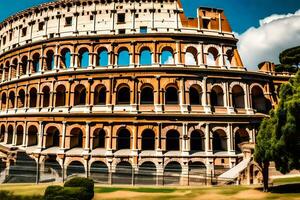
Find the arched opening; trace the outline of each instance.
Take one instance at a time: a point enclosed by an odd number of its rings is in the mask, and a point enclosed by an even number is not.
[[[222,88],[219,86],[214,86],[211,91],[210,95],[210,99],[211,105],[212,107],[217,106],[224,106],[224,94]]]
[[[61,106],[65,106],[66,102],[66,98],[65,93],[66,95],[66,89],[64,85],[59,85],[56,89],[56,101],[55,99],[56,105],[54,105],[58,107]]]
[[[117,104],[130,104],[130,88],[126,85],[125,85],[121,87],[120,86],[117,92]]]
[[[230,66],[228,67],[234,66],[233,59],[234,61],[233,57],[234,59],[234,55],[232,50],[228,50],[226,53],[226,57],[225,62],[226,62],[226,66]]]
[[[132,166],[129,162],[123,161],[119,163],[118,163],[116,167],[116,171],[113,177],[113,183],[118,184],[131,184],[132,182],[132,175],[133,169],[132,171]]]
[[[207,60],[207,65],[210,66],[218,66],[218,59],[219,53],[217,49],[213,47],[212,47],[208,49]]]
[[[166,135],[166,151],[179,151],[180,149],[180,135],[178,131],[176,130],[169,130]]]
[[[155,132],[154,134],[153,130],[147,129],[144,132],[143,130],[142,137],[142,150],[155,150]]]
[[[6,93],[2,93],[1,102],[1,109],[4,110],[6,109]]]
[[[108,183],[108,169],[107,165],[103,162],[99,161],[96,161],[92,163],[90,169],[90,174],[93,180],[97,182],[98,183]]]
[[[148,65],[152,65],[152,57],[151,52],[149,48],[143,48],[140,53],[140,65],[144,65],[144,66]]]
[[[13,134],[14,130],[12,125],[9,125],[8,128],[8,134],[7,132],[8,136],[7,139],[7,144],[12,144],[13,142],[13,136],[14,132]]]
[[[32,72],[35,73],[40,71],[40,54],[36,53],[35,53],[32,58],[34,60],[32,61],[33,67]]]
[[[190,177],[189,178],[189,182],[196,185],[197,184],[206,185],[207,172],[205,164],[202,162],[196,161],[198,162],[189,162],[189,173]]]
[[[37,107],[37,92],[36,88],[31,88],[30,93],[30,100],[29,105],[32,109],[33,108]]]
[[[43,95],[43,107],[49,107],[50,99],[50,88],[46,86],[45,86],[42,91]]]
[[[137,178],[137,184],[146,185],[155,185],[156,183],[156,167],[154,163],[149,161],[147,162],[141,163],[143,164],[139,166],[139,172]]]
[[[104,130],[105,129],[97,129],[94,131],[93,144],[93,149],[100,148],[105,148],[105,144],[106,134]]]
[[[46,60],[47,70],[53,70],[54,68],[54,63],[55,59],[54,56],[54,52],[51,50],[49,50],[46,54],[46,58],[47,56]]]
[[[106,48],[101,48],[100,50],[99,48],[98,55],[97,53],[98,57],[97,62],[97,66],[105,67],[108,66],[108,52]]]
[[[204,133],[202,131],[198,130],[194,130],[191,134],[190,139],[190,147],[191,151],[196,151],[194,152],[200,151],[204,151],[204,138],[205,140]]]
[[[17,73],[18,59],[14,59],[12,63],[11,70],[11,76],[12,80],[14,78],[16,78]]]
[[[167,47],[163,49],[161,53],[161,64],[164,65],[171,65],[175,63],[174,60],[173,50],[169,47]]]
[[[79,55],[80,67],[83,68],[87,68],[89,65],[89,53],[88,49],[84,48],[83,48],[79,50]]]
[[[131,138],[130,138],[131,136],[130,131],[124,128],[120,130],[117,136],[117,150],[128,149],[130,149],[131,145]]]
[[[242,143],[249,142],[250,140],[250,138],[248,132],[244,129],[239,129],[235,134],[235,148],[236,152],[242,152],[241,147],[240,149],[240,144]]]
[[[73,128],[70,133],[70,149],[75,148],[82,148],[83,146],[83,133],[81,129],[79,128]]]
[[[227,151],[227,138],[226,133],[222,130],[218,130],[213,133],[213,151],[216,152],[223,151]]]
[[[121,48],[118,53],[118,66],[129,66],[130,62],[130,57],[129,52],[127,48]]]
[[[177,88],[173,86],[168,86],[170,87],[167,87],[165,94],[165,104],[178,104],[179,102],[178,92]]]
[[[56,159],[56,156],[53,156],[49,155],[47,156],[50,158],[46,159],[44,167],[44,173],[47,174],[47,177],[54,177],[52,178],[56,179],[62,176],[62,169],[60,165]]]
[[[34,146],[38,144],[38,139],[37,135],[38,133],[38,129],[34,126],[30,126],[28,129],[28,141],[27,146]]]
[[[18,94],[18,100],[17,104],[18,108],[23,108],[25,105],[25,93],[23,89],[21,89]]]
[[[201,100],[202,102],[202,91],[201,87],[197,85],[194,85],[190,87],[189,92],[190,105],[200,105],[202,104]]]
[[[197,59],[197,55],[198,53],[196,48],[192,47],[188,47],[185,54],[185,65],[189,65],[194,66],[198,64]]]
[[[17,134],[16,132],[17,136],[16,145],[22,145],[23,143],[23,139],[24,131],[23,126],[19,125],[18,127],[17,125]]]
[[[252,89],[251,93],[252,95],[252,106],[257,112],[262,113],[268,113],[272,106],[271,105],[270,101],[265,98],[263,91],[259,86],[254,86]]]
[[[5,136],[5,125],[1,125],[0,134],[0,142],[4,142]]]
[[[232,99],[233,107],[236,108],[245,108],[245,100],[244,102],[245,96],[244,91],[242,87],[238,85],[237,85],[232,88]]]
[[[81,162],[77,161],[73,161],[68,165],[67,170],[67,176],[73,175],[77,175],[82,176],[85,174],[85,170],[84,166]]]
[[[27,74],[26,70],[27,72],[28,58],[27,56],[23,56],[21,60],[21,67],[20,65],[21,68],[19,74],[20,72],[20,76],[25,75]]]
[[[81,105],[86,105],[86,89],[84,85],[80,84],[76,86],[74,90],[74,106]]]
[[[141,99],[140,97],[141,104],[154,104],[154,95],[153,88],[150,86],[144,86],[146,87],[142,87],[141,92]]]
[[[164,184],[168,185],[170,184],[174,185],[173,184],[177,185],[180,184],[180,179],[182,171],[182,167],[181,166],[178,162],[174,161],[169,163],[165,166],[164,173]]]
[[[14,101],[15,103],[15,94],[12,90],[9,94],[9,107],[10,109],[14,108],[14,103],[15,105]]]
[[[9,73],[10,63],[8,60],[5,65],[4,74],[5,72],[4,76],[4,80],[8,80],[9,76]]]
[[[63,65],[64,68],[66,69],[70,68],[71,62],[71,53],[69,49],[66,48],[62,50],[61,53],[61,58]]]
[[[106,103],[106,87],[103,85],[98,85],[95,87],[94,96],[94,105],[105,105]]]
[[[49,127],[46,132],[46,148],[55,147],[60,147],[60,134],[59,130],[55,127],[51,126],[53,127]]]

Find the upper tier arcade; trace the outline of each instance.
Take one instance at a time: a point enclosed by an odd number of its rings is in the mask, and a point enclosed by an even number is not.
[[[183,11],[180,0],[136,0],[129,1],[117,0],[113,1],[107,0],[62,0],[43,4],[18,13],[8,18],[0,24],[0,55],[7,52],[22,46],[57,38],[84,37],[90,37],[110,35],[134,35],[149,34],[149,36],[155,34],[182,35],[192,35],[203,38],[216,38],[223,39],[225,43],[229,41],[234,45],[238,42],[234,37],[229,24],[222,10],[209,8],[199,8],[197,11],[197,18],[187,18]]]

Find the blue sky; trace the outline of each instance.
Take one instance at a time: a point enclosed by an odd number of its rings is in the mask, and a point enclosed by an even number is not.
[[[202,6],[207,7],[215,7],[224,9],[234,31],[240,33],[245,32],[250,26],[259,26],[259,20],[268,16],[272,14],[280,14],[293,13],[300,8],[300,0],[182,0],[185,11],[188,16],[195,17],[196,15],[196,7]],[[35,5],[45,2],[49,2],[49,0],[0,0],[0,21],[4,20],[4,19],[12,14],[29,7]]]

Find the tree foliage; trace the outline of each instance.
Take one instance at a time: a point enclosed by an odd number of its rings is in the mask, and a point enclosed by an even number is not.
[[[277,65],[276,67],[276,71],[280,72],[284,71],[291,72],[297,72],[298,69],[300,65],[300,46],[298,46],[288,49],[287,49],[280,53],[279,58],[281,64]]]

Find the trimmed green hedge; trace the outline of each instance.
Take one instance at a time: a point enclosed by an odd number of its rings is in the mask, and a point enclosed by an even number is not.
[[[0,191],[0,200],[43,200],[43,197],[41,196],[36,196],[38,195],[32,196],[27,196],[15,195],[11,192],[7,191]]]

